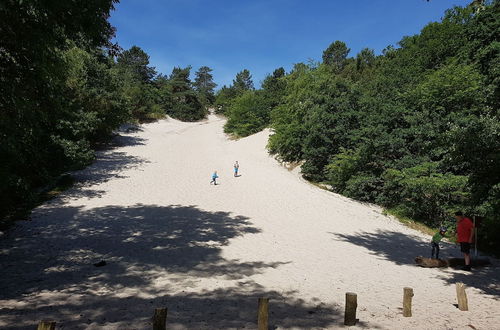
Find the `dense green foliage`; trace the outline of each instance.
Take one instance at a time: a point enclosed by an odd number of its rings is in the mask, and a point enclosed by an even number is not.
[[[223,114],[230,109],[233,102],[237,97],[241,96],[248,91],[253,91],[254,89],[251,73],[246,69],[245,69],[238,73],[237,73],[235,78],[232,84],[228,87],[224,85],[216,94],[215,102],[216,112]]]
[[[284,83],[281,78],[285,76],[285,71],[282,67],[274,71],[272,75],[268,75],[262,83],[262,88],[259,90],[254,90],[253,84],[249,70],[244,70],[236,75],[235,79],[230,87],[224,86],[217,94],[215,103],[218,108],[219,113],[224,113],[228,118],[225,128],[226,132],[235,134],[239,136],[246,136],[258,132],[269,125],[271,110],[279,104],[284,92]]]
[[[217,84],[213,82],[213,75],[210,73],[214,70],[206,66],[202,66],[196,71],[195,76],[195,80],[193,84],[194,87],[200,97],[202,104],[207,108],[213,104],[215,100],[215,91],[214,91],[217,86]]]
[[[297,64],[292,71],[275,79],[276,89],[264,83],[260,90],[246,92],[242,95],[228,89],[219,91],[217,102],[226,104],[224,113],[228,116],[227,131],[246,136],[268,125],[274,130],[268,145],[270,152],[282,160],[290,162],[303,161],[302,170],[304,176],[313,181],[329,183],[334,191],[362,201],[374,202],[433,226],[448,222],[455,210],[485,217],[479,241],[483,248],[500,249],[500,40],[500,1],[492,1],[481,10],[457,7],[447,11],[442,21],[428,24],[420,34],[402,38],[398,48],[389,47],[378,57],[369,49],[364,49],[353,57],[349,57],[349,49],[345,43],[336,40],[323,53],[323,62],[319,64]]]
[[[0,2],[0,105],[0,207],[0,219],[12,214],[16,209],[28,207],[37,197],[36,191],[65,171],[82,167],[92,161],[96,144],[109,137],[116,128],[126,121],[140,121],[161,118],[167,114],[183,120],[195,120],[204,118],[210,101],[205,101],[214,88],[211,76],[205,77],[203,88],[196,91],[189,80],[189,68],[173,72],[170,78],[157,74],[154,68],[149,65],[149,57],[141,48],[134,46],[124,51],[110,42],[115,30],[108,22],[109,14],[117,0],[28,1],[7,0]],[[203,71],[209,73],[211,69],[204,67]]]
[[[323,53],[322,59],[324,64],[330,66],[334,68],[336,72],[342,71],[345,66],[347,62],[347,57],[350,51],[350,50],[344,42],[340,41],[334,41]]]
[[[188,67],[183,69],[179,68],[174,68],[169,80],[172,106],[171,115],[176,118],[187,121],[192,121],[199,120],[205,117],[206,111],[191,83],[189,77],[191,68]]]

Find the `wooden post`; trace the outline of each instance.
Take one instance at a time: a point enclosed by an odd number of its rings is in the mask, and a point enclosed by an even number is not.
[[[41,320],[38,325],[37,330],[55,330],[56,323],[55,321],[45,320]]]
[[[258,330],[268,330],[268,310],[269,298],[259,298],[258,301]]]
[[[166,328],[167,308],[157,308],[154,313],[153,320],[153,330],[165,330]]]
[[[347,292],[346,295],[345,314],[344,321],[344,325],[348,325],[349,326],[354,325],[356,324],[356,320],[357,298],[357,293]]]
[[[477,245],[477,234],[476,221],[476,217],[474,214],[473,219],[473,229],[472,229],[474,232],[474,256],[476,257],[478,256]]]
[[[464,283],[458,282],[460,283],[456,283],[456,289],[458,304],[458,308],[462,311],[468,311],[468,303],[467,296],[465,291],[465,287]]]
[[[408,287],[405,287],[404,289],[403,302],[403,316],[406,317],[411,317],[412,315],[412,297],[414,296],[413,289]]]

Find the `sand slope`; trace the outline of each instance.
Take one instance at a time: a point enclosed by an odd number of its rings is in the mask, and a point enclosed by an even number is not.
[[[270,296],[271,326],[280,329],[328,329],[342,327],[344,295],[348,290],[358,293],[358,327],[373,329],[469,329],[500,329],[500,273],[496,267],[475,271],[472,275],[449,269],[424,269],[413,266],[413,257],[430,253],[429,238],[381,214],[380,208],[359,203],[317,188],[305,182],[294,172],[289,172],[266,153],[267,131],[236,141],[228,140],[222,130],[224,120],[210,115],[209,120],[199,123],[184,123],[170,119],[142,126],[138,132],[122,133],[113,149],[101,152],[93,165],[76,174],[81,183],[58,198],[34,210],[31,222],[22,222],[0,239],[1,282],[0,287],[0,329],[30,329],[41,319],[55,319],[64,329],[148,329],[154,307],[165,306],[169,308],[168,324],[171,329],[204,329],[255,328],[257,297]],[[456,308],[455,285],[458,280],[468,284],[470,312],[461,312]],[[402,317],[402,293],[405,286],[413,287],[415,293],[412,319]],[[209,185],[212,170],[219,170],[220,186]],[[232,178],[232,165],[236,159],[240,162],[241,177]],[[447,245],[442,251],[443,257],[460,254],[456,248]],[[108,265],[97,268],[92,263],[105,259]]]

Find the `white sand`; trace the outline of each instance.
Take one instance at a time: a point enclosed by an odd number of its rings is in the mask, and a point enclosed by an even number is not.
[[[202,329],[255,328],[257,297],[270,296],[270,324],[277,329],[328,329],[342,327],[345,292],[352,291],[358,294],[358,327],[373,329],[472,329],[500,329],[500,273],[497,266],[476,270],[471,274],[457,270],[420,268],[413,265],[414,256],[430,254],[429,238],[383,215],[378,207],[362,204],[317,188],[303,181],[296,172],[289,172],[268,155],[265,148],[269,132],[265,131],[238,141],[228,140],[222,130],[223,120],[211,115],[208,121],[201,123],[182,123],[171,119],[141,126],[143,131],[121,134],[115,148],[100,153],[97,162],[77,175],[82,183],[33,211],[32,221],[22,222],[0,238],[1,283],[0,288],[0,329],[32,329],[40,319],[54,319],[65,329],[148,329],[154,307],[167,306],[169,329]],[[458,280],[468,284],[469,312],[461,312],[456,307],[455,285]],[[402,293],[405,286],[414,288],[413,318],[402,317]],[[442,251],[442,256],[459,255],[457,248],[448,245]],[[240,162],[241,177],[232,177],[232,165],[236,159]],[[209,185],[212,170],[218,170],[220,186]],[[95,268],[92,264],[102,259],[106,260],[107,266]]]

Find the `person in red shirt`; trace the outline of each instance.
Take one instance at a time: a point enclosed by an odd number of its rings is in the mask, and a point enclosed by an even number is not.
[[[465,265],[463,269],[469,271],[471,270],[470,261],[470,249],[473,238],[474,232],[474,226],[472,221],[468,218],[464,216],[461,211],[455,213],[455,217],[457,220],[457,241],[460,245],[461,252],[464,254]]]

